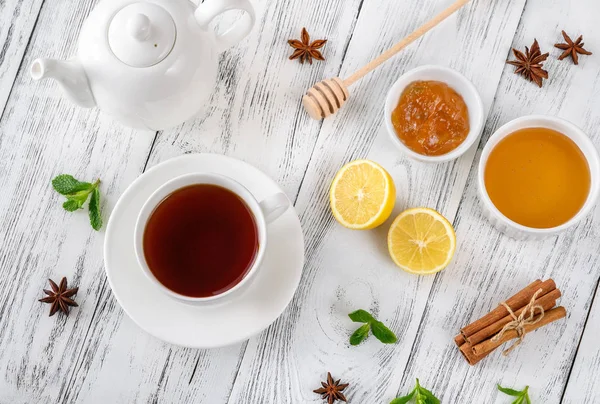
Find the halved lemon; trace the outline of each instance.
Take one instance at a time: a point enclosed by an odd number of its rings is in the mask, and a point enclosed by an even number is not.
[[[454,230],[450,222],[435,210],[427,208],[413,208],[403,212],[393,221],[388,234],[388,249],[391,257],[396,265],[405,271],[416,274],[432,274],[442,270],[451,262],[456,246],[456,238]]]
[[[374,228],[382,224],[390,215],[394,207],[396,194],[393,180],[387,171],[377,163],[367,160],[356,160],[345,165],[339,170],[332,183],[330,190],[330,204],[333,215],[339,223],[348,228],[361,230]]]

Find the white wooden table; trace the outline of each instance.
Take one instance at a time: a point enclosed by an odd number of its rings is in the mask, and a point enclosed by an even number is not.
[[[476,84],[489,115],[479,150],[496,127],[518,116],[536,113],[561,116],[581,126],[600,147],[600,7],[598,0],[477,0],[352,88],[352,98],[338,115],[321,123],[310,120],[298,102],[306,88],[321,79],[349,74],[451,2],[447,0],[255,0],[258,24],[249,38],[220,57],[220,74],[205,113],[179,127],[159,133],[128,130],[96,110],[79,109],[64,98],[55,82],[34,83],[27,70],[35,57],[67,58],[75,52],[80,25],[97,1],[93,0],[5,0],[0,3],[0,287],[0,403],[247,403],[252,404],[321,403],[314,390],[329,371],[350,384],[346,394],[353,404],[385,404],[412,387],[416,376],[445,403],[509,403],[511,399],[496,392],[495,383],[521,388],[529,384],[533,403],[600,403],[600,297],[596,297],[600,275],[600,209],[596,209],[574,231],[544,241],[516,242],[496,232],[483,218],[476,195],[475,172],[479,151],[473,150],[456,162],[434,166],[415,163],[401,156],[388,141],[381,119],[385,92],[402,72],[423,64],[442,64],[459,70]],[[51,189],[50,180],[59,173],[71,173],[83,179],[102,178],[104,220],[126,187],[149,167],[183,153],[217,152],[247,161],[265,171],[283,186],[300,215],[306,240],[306,264],[298,292],[280,319],[259,335],[239,345],[213,350],[194,350],[168,345],[146,334],[127,317],[113,297],[103,269],[103,234],[92,231],[85,213],[70,214],[62,210],[60,197]],[[398,188],[397,212],[409,207],[426,206],[440,210],[456,227],[459,249],[452,265],[436,276],[417,277],[395,269],[385,250],[386,225],[367,233],[343,229],[331,217],[326,194],[333,175],[345,162],[361,157],[373,158],[389,170]],[[457,330],[536,278],[554,278],[562,291],[568,318],[527,336],[526,341],[506,359],[497,352],[475,367],[468,367],[451,341]],[[551,76],[541,89],[513,74],[513,67],[505,65],[511,46],[521,49],[535,38],[551,56],[545,65]],[[353,348],[347,340],[355,326],[346,314],[357,308],[369,309],[398,333],[398,344],[384,346],[373,338]],[[48,317],[48,306],[37,302],[49,277],[59,281],[63,275],[79,288],[78,305],[69,316]],[[330,39],[324,50],[326,61],[307,66],[286,59],[291,52],[286,39],[298,38],[303,25],[316,38]],[[573,36],[582,33],[593,56],[581,57],[579,66],[557,59],[561,28]]]

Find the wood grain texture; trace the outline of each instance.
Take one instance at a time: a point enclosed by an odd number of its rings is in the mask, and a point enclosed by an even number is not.
[[[600,387],[598,381],[600,377],[600,344],[598,344],[598,337],[600,334],[600,305],[598,289],[597,288],[595,298],[591,307],[586,306],[585,309],[590,310],[590,315],[585,324],[585,328],[570,375],[568,384],[563,396],[562,403],[595,403],[600,402]]]
[[[298,100],[304,87],[325,67],[337,73],[358,7],[358,1],[350,3],[312,1],[307,3],[253,2],[257,10],[257,22],[256,33],[221,56],[218,82],[211,95],[208,108],[200,113],[198,118],[179,127],[159,134],[149,158],[148,167],[183,153],[202,152],[222,153],[250,162],[276,179],[292,199],[297,193],[320,127],[303,114]],[[80,380],[72,381],[73,389],[81,389],[78,398],[82,402],[94,399],[100,394],[121,402],[145,402],[160,398],[157,402],[178,403],[194,400],[205,403],[223,403],[228,401],[246,344],[216,350],[202,351],[173,348],[155,341],[154,348],[129,359],[132,383],[125,386],[118,382],[122,377],[111,370],[123,366],[125,358],[118,354],[111,354],[105,358],[93,358],[94,366],[102,369],[81,373]],[[323,36],[331,39],[325,50],[329,64],[302,65],[287,59],[291,51],[286,39],[297,37],[303,25],[290,22],[302,20],[315,38]],[[87,344],[90,355],[97,349],[96,344],[112,351],[119,345],[125,353],[132,346],[127,333],[116,341],[112,335],[106,334]],[[150,386],[157,378],[149,378],[161,364],[161,358],[165,363],[165,372],[171,384],[147,387],[154,395],[139,394],[139,386]],[[177,361],[167,366],[167,352],[173,352]],[[120,391],[110,392],[110,386],[119,384]],[[156,361],[149,364],[144,356],[149,354]],[[193,363],[186,362],[188,357],[195,358]],[[325,20],[321,18],[323,12],[329,17]]]
[[[500,402],[493,383],[528,383],[539,402],[556,403],[564,393],[564,402],[598,402],[600,371],[596,338],[599,325],[597,300],[578,351],[577,347],[598,281],[598,209],[576,231],[541,243],[518,243],[496,233],[480,215],[471,168],[476,150],[453,163],[431,167],[403,159],[389,142],[381,121],[385,91],[403,71],[430,62],[453,67],[475,82],[487,109],[493,105],[485,136],[501,123],[529,112],[559,114],[585,127],[598,145],[599,65],[596,57],[581,57],[580,67],[552,59],[547,65],[553,77],[542,91],[514,76],[504,63],[526,0],[508,2],[477,0],[353,87],[352,99],[336,117],[321,123],[312,121],[303,111],[299,100],[308,86],[325,77],[345,76],[366,63],[437,12],[449,5],[451,0],[425,0],[416,8],[414,1],[360,0],[254,1],[258,24],[249,38],[220,57],[220,75],[205,109],[196,119],[159,134],[128,130],[96,110],[82,110],[65,100],[54,82],[33,83],[28,77],[28,66],[35,57],[67,58],[74,53],[79,27],[96,2],[91,0],[52,2],[7,0],[0,4],[0,110],[6,105],[0,124],[0,270],[0,307],[0,403],[242,403],[246,404],[319,403],[313,391],[328,372],[351,383],[347,393],[352,403],[386,403],[409,387],[417,376],[445,402]],[[102,266],[102,233],[91,231],[85,211],[72,214],[62,211],[60,197],[50,189],[50,178],[65,171],[87,179],[102,178],[104,220],[123,191],[144,169],[177,155],[197,152],[223,153],[250,162],[277,180],[296,203],[306,236],[307,263],[298,293],[282,317],[261,335],[242,344],[210,351],[174,347],[148,336],[127,317],[112,296]],[[435,207],[456,223],[460,251],[453,265],[436,277],[417,277],[397,271],[387,256],[385,241],[387,225],[366,233],[342,229],[330,216],[327,200],[329,181],[345,161],[366,156],[379,162],[390,171],[398,187],[397,212],[413,205]],[[508,296],[534,276],[553,276],[561,286],[570,317],[554,331],[539,330],[510,358],[489,358],[477,369],[468,369],[450,342],[458,328],[495,305],[497,296]],[[559,39],[560,28],[582,30],[590,47],[600,33],[587,16],[599,11],[594,1],[529,0],[514,44],[529,45],[536,34],[544,51]],[[359,347],[350,347],[347,339],[356,326],[346,315],[357,308],[368,309],[397,332],[399,344],[385,347],[372,337]],[[79,305],[68,318],[47,316],[47,307],[37,302],[48,277],[58,279],[63,275],[80,288]],[[286,58],[291,52],[286,39],[297,37],[305,25],[314,39],[326,37],[325,62],[303,66]]]
[[[107,333],[114,334],[123,317],[107,287],[102,260],[103,233],[93,232],[85,211],[69,214],[61,208],[62,198],[51,189],[50,181],[55,175],[65,172],[87,180],[101,177],[102,207],[106,219],[118,195],[139,175],[144,166],[154,134],[127,130],[93,110],[80,109],[64,99],[56,84],[49,81],[35,83],[29,78],[28,67],[33,58],[42,56],[64,58],[74,53],[80,23],[90,10],[92,2],[67,1],[63,2],[48,2],[43,9],[23,63],[19,59],[19,55],[11,51],[9,63],[21,66],[0,124],[0,185],[2,189],[0,200],[0,240],[2,244],[0,288],[5,291],[0,298],[0,403],[67,402],[69,384],[75,372],[83,366],[82,349],[90,334],[100,325]],[[76,299],[80,307],[73,310],[68,319],[60,316],[48,317],[48,307],[38,302],[49,277],[58,280],[67,275],[71,284],[79,286],[80,291]],[[93,353],[101,357],[105,353],[100,349]],[[101,296],[110,297],[99,306]]]
[[[50,179],[62,171],[84,176],[102,176],[105,220],[121,192],[143,171],[156,133],[128,130],[96,110],[82,110],[64,99],[56,84],[51,82],[32,83],[27,68],[35,56],[65,58],[73,55],[79,28],[95,2],[49,3],[43,8],[32,42],[1,124],[2,180],[9,184],[2,190],[15,197],[2,199],[0,214],[3,224],[14,224],[13,228],[4,226],[6,238],[15,245],[15,250],[3,257],[2,267],[5,272],[0,284],[12,292],[1,297],[0,330],[0,402],[30,403],[43,402],[110,402],[121,403],[201,400],[210,404],[226,401],[241,356],[240,351],[245,345],[206,352],[173,347],[151,337],[134,325],[114,300],[102,267],[102,233],[92,232],[83,211],[74,217],[61,210],[59,196],[51,190]],[[57,278],[64,275],[80,287],[79,307],[66,319],[55,317],[46,320],[47,310],[36,300],[49,277]],[[44,196],[42,201],[32,198],[27,207],[19,204],[29,194]],[[77,227],[64,225],[77,218]],[[39,214],[27,216],[32,209]]]
[[[1,116],[11,91],[24,54],[36,21],[43,0],[7,0],[0,2],[0,116]]]
[[[391,143],[382,125],[381,115],[386,91],[402,72],[421,64],[436,63],[456,68],[474,81],[488,107],[491,103],[504,65],[506,53],[520,17],[523,4],[479,1],[456,14],[392,61],[364,79],[353,88],[353,98],[338,114],[324,122],[296,204],[305,231],[307,258],[303,279],[290,308],[255,344],[249,344],[229,403],[282,402],[319,402],[319,397],[312,392],[328,371],[350,383],[348,394],[353,403],[386,403],[396,396],[434,277],[416,277],[397,270],[387,255],[385,238],[389,223],[371,232],[358,232],[344,229],[335,223],[329,211],[327,194],[330,181],[342,164],[354,158],[365,156],[380,163],[389,170],[397,186],[397,211],[414,206],[436,207],[452,220],[457,211],[473,153],[452,164],[436,165],[418,164],[404,159]],[[364,3],[340,75],[362,65],[448,3],[426,0],[418,10],[407,2],[372,1]],[[358,308],[370,310],[398,333],[399,343],[388,347],[371,338],[359,347],[349,347],[348,338],[357,325],[350,322],[346,314]],[[398,16],[402,16],[403,24],[398,24]]]
[[[576,382],[569,373],[593,294],[598,284],[600,257],[598,253],[600,216],[598,208],[577,227],[560,236],[541,241],[515,241],[497,232],[482,215],[477,195],[476,172],[478,159],[475,160],[455,222],[458,240],[458,252],[453,266],[436,276],[431,294],[399,392],[405,391],[413,382],[414,377],[418,377],[442,397],[442,402],[501,402],[507,399],[494,389],[495,383],[520,388],[529,385],[533,402],[560,403],[567,381]],[[600,92],[600,65],[597,59],[589,58],[576,67],[569,61],[556,61],[560,51],[551,47],[560,40],[560,29],[582,33],[591,38],[600,37],[599,26],[583,16],[600,6],[594,1],[575,2],[528,0],[513,46],[520,49],[531,44],[536,36],[543,52],[551,52],[545,67],[551,73],[542,90],[512,73],[514,67],[506,66],[480,148],[497,127],[514,118],[529,114],[549,114],[568,119],[580,126],[590,135],[596,145],[600,144],[598,131]],[[505,359],[499,350],[474,367],[468,367],[451,340],[461,327],[486,313],[497,304],[536,278],[544,279],[552,277],[564,295],[558,302],[568,310],[568,318],[526,336],[526,340]],[[584,401],[568,400],[564,402],[600,403],[600,389],[597,365],[580,370]],[[596,350],[583,343],[578,353],[584,362]],[[544,7],[544,17],[540,19],[540,10]]]
[[[304,84],[297,84],[298,80],[309,82],[314,71],[286,59],[290,51],[286,38],[298,36],[302,25],[293,28],[288,20],[298,13],[297,19],[310,22],[326,11],[332,15],[326,28],[335,37],[337,29],[341,38],[349,38],[359,3],[352,8],[333,2],[326,4],[314,2],[317,11],[298,6],[295,11],[277,1],[256,5],[262,34],[250,38],[223,55],[220,62],[221,76],[211,95],[210,107],[194,121],[160,134],[155,143],[148,166],[182,153],[207,151],[227,154],[249,161],[267,171],[281,183],[292,198],[296,194],[320,125],[304,125],[310,120],[302,114],[296,97],[289,95],[288,90],[300,93]],[[170,346],[154,339],[133,325],[116,304],[107,285],[104,281],[94,293],[97,308],[86,332],[60,397],[65,402],[94,402],[98,400],[121,403],[142,402],[179,402],[196,401],[211,403],[227,402],[246,344],[210,351],[199,351]],[[326,54],[333,62],[333,69],[339,69],[346,43],[341,39],[336,46],[328,49]],[[291,66],[292,75],[281,79],[282,63]],[[328,35],[315,27],[311,29],[314,36]],[[296,114],[283,114],[286,109],[296,109]],[[273,110],[273,115],[264,116],[264,110]],[[307,128],[301,131],[294,128],[299,125]],[[284,102],[279,110],[273,106]],[[63,12],[59,7],[51,12]],[[335,21],[344,22],[340,27]],[[248,82],[245,75],[254,80]],[[274,43],[274,38],[282,38]]]
[[[293,200],[296,196],[318,135],[320,123],[312,121],[305,113],[300,103],[303,93],[318,77],[337,75],[353,30],[361,0],[341,1],[336,0],[293,2],[262,0],[253,2],[257,12],[257,22],[252,34],[239,45],[221,55],[218,83],[212,93],[206,109],[194,120],[159,135],[150,157],[149,166],[184,153],[209,152],[225,154],[251,163],[275,179]],[[306,27],[312,39],[327,38],[328,42],[322,50],[327,62],[316,62],[311,65],[288,60],[293,50],[287,43],[288,39],[299,38],[302,27]]]

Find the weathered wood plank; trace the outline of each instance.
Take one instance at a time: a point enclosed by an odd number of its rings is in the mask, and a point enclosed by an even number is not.
[[[0,123],[0,182],[2,189],[0,200],[0,241],[2,245],[0,286],[4,292],[0,299],[0,402],[30,403],[66,402],[67,388],[74,373],[82,367],[78,359],[89,332],[100,328],[112,335],[124,319],[108,292],[102,261],[103,232],[97,233],[91,230],[85,211],[69,214],[61,208],[62,198],[51,189],[50,180],[63,171],[85,179],[102,178],[103,209],[105,220],[118,196],[143,168],[155,133],[127,130],[94,110],[82,110],[63,98],[55,82],[32,83],[27,68],[33,59],[40,56],[66,58],[74,53],[80,24],[94,2],[50,2],[44,7]],[[67,275],[72,285],[79,285],[80,291],[76,299],[80,305],[66,318],[60,316],[48,317],[48,306],[37,302],[47,284],[47,278],[59,279]],[[3,86],[11,80],[7,72],[2,81]],[[99,297],[105,295],[105,300],[98,307]],[[20,12],[27,12],[26,2]],[[96,353],[101,357],[103,353],[101,347]]]
[[[576,357],[568,379],[567,386],[563,396],[563,403],[596,403],[600,402],[600,344],[598,344],[598,337],[600,334],[600,304],[599,299],[600,295],[597,290],[592,307],[584,306],[585,309],[591,310],[581,341],[575,339],[573,343],[579,343]]]
[[[297,203],[306,237],[307,263],[300,287],[289,309],[260,339],[249,344],[229,403],[318,402],[318,397],[312,391],[328,371],[350,383],[348,394],[352,402],[367,403],[389,402],[400,384],[434,277],[416,277],[397,270],[387,255],[385,238],[389,223],[371,232],[359,232],[342,229],[330,215],[327,196],[329,183],[342,164],[354,158],[365,157],[378,161],[391,172],[398,190],[397,211],[414,206],[438,207],[451,220],[456,213],[474,152],[451,164],[433,166],[414,163],[402,157],[389,141],[381,120],[385,92],[402,72],[422,64],[435,63],[454,67],[473,80],[487,106],[491,105],[503,67],[506,54],[519,20],[524,2],[476,2],[447,21],[392,61],[351,89],[351,100],[338,115],[324,122]],[[417,9],[412,2],[372,1],[364,2],[342,69],[344,75],[367,62],[437,11],[448,5],[447,1],[424,1]],[[350,347],[347,340],[356,325],[350,322],[346,313],[359,308],[369,309],[398,332],[399,344],[384,346],[373,338],[358,347]]]
[[[202,152],[221,153],[244,160],[258,167],[276,180],[293,200],[296,195],[312,152],[321,123],[311,120],[304,112],[300,103],[302,95],[311,84],[322,76],[337,76],[347,44],[352,32],[360,0],[345,1],[329,0],[325,1],[285,2],[261,0],[253,2],[258,13],[256,26],[252,34],[241,43],[221,56],[219,84],[212,93],[206,110],[201,112],[198,119],[185,123],[182,127],[166,131],[159,136],[150,159],[150,166],[183,153]],[[302,26],[307,27],[312,39],[325,38],[330,39],[322,51],[328,61],[301,65],[297,60],[291,61],[287,59],[293,50],[286,42],[291,38],[299,38]]]
[[[220,75],[216,87],[212,90],[207,109],[196,119],[176,128],[159,134],[152,150],[148,166],[185,153],[209,152],[226,154],[249,162],[259,167],[276,179],[292,199],[296,195],[316,139],[320,124],[312,121],[302,112],[299,100],[305,88],[321,74],[337,75],[360,2],[340,2],[336,0],[295,3],[263,0],[254,3],[257,10],[257,26],[250,37],[223,55],[220,60]],[[126,317],[115,323],[112,318],[121,317],[119,308],[115,307],[109,291],[103,290],[98,296],[99,307],[107,308],[97,314],[75,368],[65,397],[68,402],[90,402],[98,397],[117,402],[187,402],[224,403],[228,399],[246,344],[210,351],[198,351],[169,346],[148,338],[129,323]],[[329,62],[304,65],[286,59],[291,52],[286,39],[298,37],[304,23],[315,39],[321,35],[331,39],[324,52]],[[114,371],[125,367],[128,371]]]
[[[519,388],[529,385],[533,402],[559,403],[561,398],[594,291],[598,283],[600,213],[598,209],[577,227],[560,236],[542,241],[518,241],[510,239],[494,230],[482,215],[476,192],[477,158],[469,176],[468,185],[455,222],[459,244],[455,264],[436,277],[426,310],[399,391],[404,392],[413,384],[415,376],[440,395],[442,402],[495,402],[501,395],[495,388],[496,383]],[[580,66],[574,66],[569,60],[557,61],[560,50],[552,48],[553,44],[561,41],[560,28],[574,35],[584,34],[589,39],[600,37],[600,27],[586,16],[600,11],[600,5],[593,0],[552,2],[529,0],[513,44],[517,48],[528,47],[536,36],[543,52],[551,52],[545,67],[551,73],[542,90],[514,75],[512,66],[506,66],[480,148],[497,127],[519,116],[536,113],[554,115],[568,119],[585,129],[596,145],[600,145],[600,137],[597,130],[600,116],[597,106],[600,102],[600,63],[597,57],[580,58]],[[568,309],[568,318],[527,336],[523,344],[505,358],[497,351],[475,367],[468,367],[451,340],[460,328],[489,311],[495,305],[535,279],[553,277],[564,295],[559,303]],[[564,402],[599,402],[598,384],[594,382],[593,354],[598,350],[588,342],[579,348],[581,392],[572,391]],[[590,399],[581,401],[573,398],[586,396]],[[598,364],[594,379],[598,379]]]
[[[97,402],[98,398],[110,402],[164,402],[170,398],[180,402],[201,399],[205,402],[224,402],[235,375],[243,345],[232,347],[222,353],[213,350],[208,360],[205,352],[173,347],[148,336],[126,317],[112,296],[102,268],[102,234],[91,231],[83,212],[72,218],[61,210],[58,196],[49,188],[52,176],[63,171],[83,176],[99,176],[103,179],[104,211],[106,220],[112,206],[128,184],[144,169],[155,133],[128,130],[95,111],[81,110],[62,98],[56,83],[31,84],[26,67],[38,56],[67,57],[74,53],[79,27],[95,2],[81,3],[50,3],[44,9],[0,127],[3,190],[13,198],[4,198],[0,204],[0,219],[3,225],[2,242],[10,253],[2,255],[2,267],[6,272],[0,284],[12,293],[2,295],[0,318],[3,330],[0,334],[0,402],[30,403],[39,402]],[[57,316],[46,320],[47,308],[36,301],[48,277],[56,278],[65,275],[80,287],[79,308],[66,320]],[[31,193],[44,199],[26,198]],[[75,220],[76,225],[63,225]]]
[[[44,0],[7,0],[0,2],[0,49],[0,116],[1,116],[12,88],[16,76],[31,35],[42,4]]]
[[[306,88],[318,79],[351,72],[449,2],[429,0],[417,11],[412,5],[380,0],[290,3],[264,0],[257,2],[258,26],[250,38],[221,57],[221,74],[207,110],[194,121],[159,135],[150,158],[150,166],[182,153],[209,151],[223,153],[251,162],[273,176],[293,199],[301,188],[297,203],[307,235],[308,261],[301,288],[285,314],[268,331],[244,344],[209,352],[169,346],[145,334],[126,317],[113,298],[102,270],[102,235],[91,231],[84,213],[65,214],[48,181],[62,170],[87,178],[102,177],[106,216],[127,185],[143,170],[154,134],[126,130],[95,111],[83,111],[63,100],[55,83],[31,84],[25,70],[35,56],[67,57],[73,53],[79,26],[95,2],[46,3],[0,126],[0,226],[2,289],[8,291],[0,299],[0,402],[31,403],[40,402],[142,402],[269,403],[318,401],[311,391],[328,369],[352,383],[348,393],[355,402],[386,402],[418,376],[444,393],[443,402],[458,396],[467,376],[447,376],[456,369],[437,362],[444,356],[459,364],[452,351],[443,352],[457,326],[495,303],[489,293],[479,305],[464,306],[475,299],[478,281],[470,278],[482,251],[514,265],[513,246],[482,224],[470,184],[456,222],[463,251],[453,266],[436,278],[418,278],[396,271],[385,256],[385,228],[362,234],[339,228],[328,214],[326,191],[334,172],[350,158],[367,155],[389,168],[399,188],[398,209],[419,205],[436,207],[452,219],[458,209],[474,152],[453,164],[431,167],[406,161],[392,149],[381,126],[381,107],[386,89],[403,70],[425,63],[442,63],[461,70],[476,83],[487,106],[492,104],[503,62],[524,2],[493,4],[481,0],[404,52],[400,57],[352,89],[353,99],[339,116],[321,124],[308,120],[297,102]],[[550,107],[573,120],[590,118],[588,128],[595,128],[599,120],[591,108],[598,93],[596,76],[556,62],[548,66],[567,79],[544,89],[550,99],[579,94],[590,103],[554,101]],[[593,227],[568,237],[556,252],[552,243],[532,246],[548,259],[539,264],[532,255],[518,261],[520,266],[538,271],[554,262],[555,269],[582,264],[584,269],[567,274],[583,282],[593,278],[591,244],[576,237],[598,239]],[[371,340],[356,349],[344,344],[354,326],[345,315],[358,307],[369,308],[396,330],[401,342],[392,348]],[[46,317],[46,308],[37,302],[46,277],[58,278],[64,274],[80,286],[79,307],[67,319]],[[288,37],[297,37],[304,22],[314,38],[327,36],[326,63],[302,66],[286,61]],[[492,114],[487,130],[523,113],[522,103],[536,113],[535,98],[523,82],[504,78],[504,90],[518,93],[504,102],[515,106]],[[0,105],[4,105],[15,75],[27,40],[3,41],[13,64],[0,63]],[[584,338],[573,373],[580,380],[597,369],[591,337]],[[586,15],[564,3],[551,5],[577,29]],[[429,298],[463,314],[436,323]],[[580,319],[566,334],[581,326],[592,295],[579,288],[574,296],[588,298],[570,314]],[[537,12],[539,32],[552,28],[540,15],[547,5],[538,0],[528,3],[529,19]],[[488,243],[501,243],[495,251],[463,241],[475,234],[489,234]],[[38,13],[33,11],[15,25],[12,32],[26,33]],[[419,376],[416,362],[425,350],[430,350],[431,363]],[[594,385],[577,385],[576,392],[589,400],[594,399]],[[563,259],[558,254],[573,244],[582,256]],[[562,361],[548,383],[561,379],[556,374],[569,371],[570,361]],[[516,283],[530,278],[516,269],[505,274]],[[480,390],[492,394],[480,386],[465,391],[463,396],[479,398]],[[503,296],[512,291],[505,283],[492,293]],[[459,289],[463,305],[452,305]],[[588,320],[592,337],[597,315]],[[596,32],[585,26],[587,42]],[[547,394],[550,403],[557,398],[554,389]],[[432,379],[431,368],[441,371],[437,379]],[[565,400],[580,398],[566,391]],[[495,270],[499,267],[483,261],[485,267]],[[598,210],[588,224],[598,222]]]

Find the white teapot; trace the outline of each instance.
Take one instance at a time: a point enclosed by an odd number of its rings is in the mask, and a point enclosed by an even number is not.
[[[237,43],[249,33],[255,23],[254,10],[248,0],[207,0],[197,7],[188,0],[103,0],[91,13],[83,25],[79,39],[77,57],[64,61],[48,59],[36,59],[31,66],[31,74],[34,79],[55,78],[73,101],[83,107],[97,106],[128,126],[145,129],[158,130],[176,125],[192,117],[200,110],[216,83],[218,53]],[[218,14],[235,9],[243,10],[246,14],[223,34],[217,35],[207,26]]]

